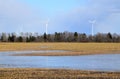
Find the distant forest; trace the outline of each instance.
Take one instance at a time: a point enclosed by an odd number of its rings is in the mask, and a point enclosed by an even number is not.
[[[69,32],[65,31],[67,32],[56,32],[53,34],[47,34],[45,33],[41,35],[42,34],[34,33],[23,33],[21,32],[20,34],[12,33],[0,33],[0,42],[120,42],[120,35],[119,35],[115,33],[114,34],[108,33],[98,33],[94,35],[95,36],[84,34],[86,33]]]

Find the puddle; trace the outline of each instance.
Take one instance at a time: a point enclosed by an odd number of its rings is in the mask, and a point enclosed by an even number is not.
[[[54,50],[50,51],[23,51],[7,52],[1,52],[0,55],[0,67],[3,68],[59,68],[74,69],[85,70],[89,70],[106,71],[116,71],[120,72],[120,54],[112,54],[98,55],[94,55],[78,56],[10,56],[11,54],[16,53],[26,53],[37,52],[41,53],[52,52],[67,52],[65,51]]]

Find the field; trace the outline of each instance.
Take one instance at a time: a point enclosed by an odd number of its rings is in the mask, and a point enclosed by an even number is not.
[[[104,72],[88,71],[73,70],[57,69],[0,69],[0,79],[120,79],[120,73],[118,72]]]
[[[71,52],[58,53],[60,52],[56,53],[55,52],[53,53],[41,53],[43,54],[39,53],[23,54],[20,55],[33,56],[47,56],[45,55],[52,56],[65,56],[74,55],[72,56],[77,55],[82,55],[97,54],[109,54],[113,53],[111,54],[118,53],[116,54],[120,53],[120,43],[0,43],[0,51],[16,51],[31,50],[66,50]]]
[[[48,55],[49,56],[60,56],[77,55],[81,55],[98,54],[109,54],[114,53],[119,54],[120,52],[120,43],[0,43],[0,51],[15,51],[32,50],[66,50],[71,52],[58,53],[60,52],[55,53],[37,54],[39,53],[23,54],[20,55],[31,56],[40,56],[40,55],[44,56]],[[107,72],[89,71],[75,70],[57,69],[41,69],[23,68],[0,68],[0,79],[120,79],[120,72]]]

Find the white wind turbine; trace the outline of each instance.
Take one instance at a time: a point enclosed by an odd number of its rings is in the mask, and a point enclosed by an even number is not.
[[[89,20],[89,22],[92,26],[92,31],[91,32],[93,37],[94,33],[94,25],[96,22],[96,20]]]
[[[17,28],[16,33],[18,36],[22,34],[21,33],[23,32],[23,24],[19,24]]]
[[[48,34],[48,29],[49,19],[45,22],[46,28],[46,34]]]
[[[40,21],[40,25],[41,24],[45,25],[45,33],[48,34],[48,30],[49,18],[45,21]]]

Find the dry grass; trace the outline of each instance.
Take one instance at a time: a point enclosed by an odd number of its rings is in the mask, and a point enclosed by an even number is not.
[[[47,55],[52,56],[50,55],[54,56],[73,55],[81,55],[96,54],[107,54],[116,53],[120,53],[120,43],[0,43],[0,51],[16,51],[20,50],[18,51],[27,50],[68,50],[73,52],[58,53],[47,53],[43,54],[42,52],[42,54],[38,53],[40,54],[36,53],[26,54],[27,55],[31,55],[29,56],[33,55],[38,56],[40,55],[45,56]]]
[[[0,79],[120,79],[120,73],[118,72],[103,72],[89,71],[85,71],[73,70],[57,69],[2,69],[4,68],[0,69]]]

